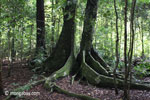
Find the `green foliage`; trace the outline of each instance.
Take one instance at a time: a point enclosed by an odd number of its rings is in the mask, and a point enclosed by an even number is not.
[[[43,63],[46,59],[45,55],[43,53],[39,53],[35,58],[33,61],[34,65],[34,69],[31,70],[35,72],[40,69],[41,69]]]
[[[15,46],[14,48],[16,53],[16,57],[20,59],[22,55],[24,58],[33,58],[35,50],[36,44],[36,0],[0,0],[0,6],[1,4],[0,11],[0,34],[1,46],[0,51],[5,53],[3,53],[3,57],[8,57],[10,52],[9,49],[10,49],[9,45],[11,45],[11,39],[15,37]],[[93,47],[97,49],[99,53],[105,60],[108,64],[114,66],[115,64],[115,50],[116,36],[115,23],[116,25],[115,18],[115,14],[113,4],[113,0],[100,0],[98,10],[97,19],[94,32],[95,31],[93,43]],[[47,55],[46,56],[50,55],[53,48],[56,44],[58,40],[63,24],[63,9],[67,4],[66,0],[58,0],[54,0],[54,6],[51,0],[45,0],[45,35],[46,51]],[[150,0],[137,0],[137,5],[135,11],[135,18],[134,22],[135,36],[134,55],[141,56],[142,49],[141,48],[142,43],[141,40],[141,33],[143,30],[144,36],[144,52],[147,57],[150,56],[150,47],[149,43],[150,37]],[[79,51],[83,28],[84,20],[85,9],[87,0],[78,0],[75,23],[76,22],[75,46],[75,50],[76,56]],[[123,58],[124,50],[124,39],[123,35],[124,31],[124,4],[123,0],[116,0],[119,20],[118,26],[119,30],[119,56],[121,60]],[[46,58],[44,54],[41,52],[34,58],[35,67],[34,71],[40,69],[43,62]],[[148,64],[143,64],[145,65],[141,65],[134,67],[139,73],[143,71],[142,68],[149,69]],[[133,0],[129,0],[128,23],[128,33],[129,34],[130,17],[131,1]],[[119,67],[120,69],[124,68],[123,62],[120,62]],[[55,25],[53,25],[52,18],[52,12],[54,16]],[[129,47],[130,36],[128,35],[128,45]],[[53,36],[52,29],[54,29],[54,36]],[[68,19],[72,17],[73,16],[68,16]],[[54,42],[51,38],[54,37]],[[51,11],[53,7],[53,12]]]
[[[135,73],[134,74],[140,77],[144,77],[145,76],[150,75],[150,71],[147,70],[150,70],[150,63],[146,62],[144,62],[134,67]]]
[[[19,84],[17,83],[11,83],[12,86],[19,86]]]

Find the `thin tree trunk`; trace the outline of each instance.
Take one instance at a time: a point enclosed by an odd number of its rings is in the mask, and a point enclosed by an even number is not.
[[[3,48],[2,43],[2,33],[0,31],[0,47],[2,51],[1,50],[0,59],[0,96],[4,94],[3,88],[2,75],[2,66],[3,54],[3,50],[2,46]],[[1,0],[0,2],[0,17],[1,15]],[[3,29],[2,28],[2,30],[3,30]]]
[[[128,87],[128,92],[129,90],[128,95],[128,100],[130,100],[130,86],[132,79],[131,81],[132,77],[132,69],[131,71],[132,63],[133,54],[134,42],[134,35],[135,37],[134,32],[134,12],[136,4],[136,0],[132,0],[132,4],[131,13],[131,19],[130,24],[131,22],[130,26],[131,34],[130,32],[131,38],[131,39],[130,43],[131,41],[130,46],[129,59],[129,66],[128,73],[130,76],[130,83]]]
[[[128,64],[127,59],[127,16],[128,4],[128,0],[125,0],[125,6],[124,17],[125,15],[124,20],[124,29],[125,27],[124,34],[124,42],[125,40],[124,45],[124,57],[125,69],[125,73],[124,86],[124,100],[128,100],[128,81],[127,83],[128,77],[128,69],[127,62]]]
[[[23,48],[24,46],[23,47],[24,43],[23,40],[24,42],[24,30],[25,32],[24,27],[22,22],[22,33],[21,36],[22,34],[21,39],[21,62],[23,59]]]
[[[143,26],[143,22],[141,20],[141,33],[142,39],[141,37],[142,47],[142,58],[144,58],[144,39]]]
[[[137,39],[136,33],[136,29],[137,25],[135,23],[134,27],[135,33],[134,31],[135,36],[133,37],[135,37],[134,41],[135,39],[134,44],[134,48],[133,50],[134,54],[134,58],[136,54],[136,37]]]
[[[58,41],[60,30],[60,28],[61,16],[58,17],[57,27],[57,31],[56,38],[56,43]],[[56,0],[56,4],[58,4],[58,0]]]
[[[4,92],[3,91],[2,77],[2,59],[0,57],[0,96],[3,95]]]
[[[119,45],[120,43],[119,54],[119,58],[121,58],[121,54],[122,46],[122,38],[123,28],[122,19],[120,19],[121,28],[120,33],[120,41]]]
[[[52,16],[52,33],[51,37],[52,35],[51,40],[51,52],[53,50],[55,42],[55,17],[57,16],[54,16],[54,0],[52,0],[52,14],[51,12]]]
[[[11,54],[12,62],[16,61],[15,60],[15,53],[16,55],[15,50],[15,25],[13,28],[13,34],[12,32],[13,36],[11,40]]]
[[[3,56],[2,57],[3,54],[3,52],[1,52],[2,54],[1,53],[0,56],[0,96],[3,95],[3,90],[2,77],[2,62],[3,58],[2,60]],[[3,48],[2,47],[2,41],[1,39],[2,35],[0,31],[0,33],[0,48]],[[1,50],[2,50],[3,49],[1,49]]]
[[[119,56],[118,51],[119,47],[118,49],[119,43],[119,38],[118,25],[118,14],[116,4],[116,0],[114,0],[114,5],[116,17],[116,65],[113,73],[114,75],[114,81],[115,89],[115,93],[118,94],[118,92],[116,82],[116,71],[118,67],[119,61]]]
[[[32,23],[31,27],[30,40],[29,42],[30,46],[30,55],[32,55],[32,39],[33,29],[33,25]]]
[[[112,58],[113,56],[113,31],[111,34],[111,48]],[[113,26],[111,21],[111,29],[113,29]]]
[[[11,41],[10,43],[11,39],[10,33],[11,35],[10,31],[11,33],[11,28],[8,28],[7,39],[8,37],[7,41],[8,39],[7,43],[8,41],[8,62],[9,60],[8,69],[8,77],[10,77],[11,71],[11,66],[12,68],[11,64],[12,66],[12,62],[11,49]]]

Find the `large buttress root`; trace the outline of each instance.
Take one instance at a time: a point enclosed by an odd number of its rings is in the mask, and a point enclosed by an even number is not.
[[[91,96],[88,96],[80,94],[73,93],[65,90],[54,84],[56,83],[54,81],[59,78],[64,77],[70,74],[71,71],[75,61],[75,59],[73,55],[74,54],[71,54],[66,62],[64,66],[57,71],[53,73],[50,77],[46,78],[46,80],[44,86],[47,90],[49,90],[54,91],[59,93],[64,94],[71,97],[75,97],[82,100],[98,100],[100,99],[89,97]]]
[[[67,60],[64,66],[55,72],[50,76],[47,78],[45,84],[44,83],[45,88],[51,87],[48,85],[51,85],[51,82],[54,81],[59,78],[64,77],[70,74],[70,73],[72,69],[72,67],[75,61],[75,58],[73,54],[71,52],[71,54]]]
[[[99,55],[94,49],[95,48],[91,48],[91,54],[95,60],[99,62],[107,71],[110,71],[109,65],[107,64],[106,63]]]
[[[108,75],[108,71],[97,61],[94,59],[90,53],[87,53],[86,61],[88,65],[90,65],[91,68],[95,70],[95,71],[104,75]]]
[[[107,87],[114,88],[114,84],[113,81],[114,83],[113,79],[114,81],[113,77],[107,76],[96,71],[95,70],[94,68],[89,65],[88,64],[85,59],[86,59],[85,56],[85,52],[83,52],[83,57],[82,57],[83,59],[81,65],[81,71],[82,77],[85,77],[89,82],[90,83],[97,86],[103,87]],[[150,86],[149,84],[145,84],[132,82],[131,85],[131,89],[147,90],[150,90]],[[116,79],[116,83],[118,87],[119,88],[121,88],[119,89],[123,88],[124,80],[116,78],[118,79]]]

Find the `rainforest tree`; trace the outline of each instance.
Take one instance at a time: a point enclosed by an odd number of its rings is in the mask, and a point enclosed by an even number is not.
[[[81,76],[82,79],[84,77],[88,82],[94,85],[100,86],[114,87],[114,80],[112,74],[112,70],[111,72],[110,68],[105,62],[92,47],[92,43],[94,31],[94,27],[97,15],[98,4],[98,0],[92,0],[94,1],[88,0],[87,3],[85,10],[84,24],[81,42],[80,45],[80,51],[77,57],[76,62],[74,61],[73,50],[73,43],[70,39],[70,38],[74,40],[74,37],[70,37],[72,36],[68,34],[68,36],[64,37],[68,32],[68,31],[65,31],[66,27],[64,26],[66,25],[65,23],[68,22],[67,25],[70,25],[71,23],[74,19],[65,20],[66,16],[65,15],[67,14],[64,14],[64,23],[63,27],[62,32],[60,36],[59,40],[52,54],[46,61],[44,64],[45,69],[49,71],[48,73],[52,73],[48,79],[47,80],[45,84],[46,87],[50,87],[50,85],[51,81],[56,79],[60,77],[65,77],[63,76],[69,75],[70,71],[72,70],[74,74],[79,73],[77,74]],[[148,89],[150,88],[146,85],[141,84],[132,82],[131,84],[131,88],[138,89]],[[122,88],[124,84],[124,81],[118,74],[116,80],[116,85],[118,88]],[[74,34],[74,32],[72,28],[68,26],[69,31],[70,34],[70,32]],[[69,5],[67,5],[64,10],[65,11],[68,6]],[[67,44],[65,43],[69,40],[70,40]],[[70,14],[76,14],[74,13],[76,12],[72,13]],[[71,3],[69,4],[73,4],[75,3]],[[127,80],[127,84],[129,83]],[[75,7],[74,10],[72,11],[75,11]],[[74,7],[76,6],[71,6]],[[70,17],[73,18],[75,17]],[[64,42],[59,42],[62,41]]]
[[[36,48],[36,54],[40,53],[41,52],[45,52],[45,22],[44,7],[44,0],[36,0],[36,19],[37,29],[37,33]]]
[[[43,65],[46,71],[49,71],[47,72],[52,73],[56,71],[62,67],[64,65],[71,54],[71,52],[74,56],[73,52],[74,54],[74,43],[75,27],[75,17],[76,7],[77,1],[75,0],[68,0],[66,1],[65,2],[66,6],[63,9],[64,18],[62,19],[64,19],[62,31],[56,46],[52,52],[51,56],[47,58]]]
[[[148,56],[149,54],[149,24],[149,8],[150,2],[143,2],[146,0],[138,0],[137,2],[137,6],[135,6],[136,0],[119,0],[121,1],[113,0],[108,0],[108,3],[104,0],[35,0],[12,0],[14,1],[6,0],[0,0],[0,11],[2,12],[0,18],[0,25],[3,27],[0,27],[0,51],[6,51],[1,53],[2,55],[2,61],[10,61],[8,69],[13,68],[15,64],[12,62],[13,58],[24,61],[24,58],[29,61],[33,72],[41,72],[43,79],[38,81],[32,82],[20,88],[15,89],[17,92],[22,91],[21,89],[27,87],[31,88],[33,86],[43,83],[45,88],[49,89],[72,96],[77,97],[83,100],[97,100],[90,97],[85,96],[71,93],[60,88],[55,84],[55,80],[61,77],[69,75],[71,76],[71,81],[73,84],[74,78],[84,80],[93,85],[98,87],[111,88],[115,88],[116,95],[118,93],[117,89],[124,89],[124,99],[129,100],[129,90],[132,89],[146,90],[150,90],[150,86],[148,82],[139,81],[137,76],[135,75],[136,71],[132,74],[132,68],[136,68],[142,65],[139,65],[137,65],[135,58],[138,57],[141,59],[141,64],[145,61],[144,56],[145,55],[147,60],[149,60]],[[3,90],[2,81],[2,68],[0,68],[0,96]],[[148,71],[146,67],[150,67],[143,65],[147,75]],[[35,64],[31,65],[32,60]],[[133,74],[135,78],[131,78]],[[138,20],[134,20],[135,17]],[[135,64],[132,64],[134,60]],[[8,72],[10,75],[10,70]],[[130,15],[129,12],[130,9]]]

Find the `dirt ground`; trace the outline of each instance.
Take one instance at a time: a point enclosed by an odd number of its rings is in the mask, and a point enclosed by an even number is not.
[[[69,75],[68,77],[66,77],[56,81],[56,84],[60,86],[62,88],[69,91],[74,93],[83,94],[97,98],[98,98],[101,100],[122,100],[123,95],[123,91],[121,90],[119,90],[119,95],[116,96],[114,90],[115,89],[110,89],[98,88],[87,83],[82,83],[78,81],[75,81],[71,86],[71,79]],[[8,72],[8,64],[7,60],[3,65],[3,73],[2,71],[4,90],[6,92],[13,92],[11,90],[19,86],[25,85],[26,84],[30,81],[39,79],[39,77],[35,77],[37,76],[31,71],[29,69],[26,63],[27,62],[15,62],[12,66],[11,77],[9,77],[7,76]],[[69,97],[65,95],[53,92],[51,92],[43,87],[43,84],[40,84],[25,92],[34,93],[31,95],[25,96],[17,99],[15,98],[11,98],[11,100],[79,100],[79,99],[71,97]],[[150,92],[146,91],[135,90],[131,90],[131,100],[150,100]],[[6,100],[4,99],[8,96],[0,96],[0,100]],[[144,79],[150,82],[150,77],[146,78]]]

